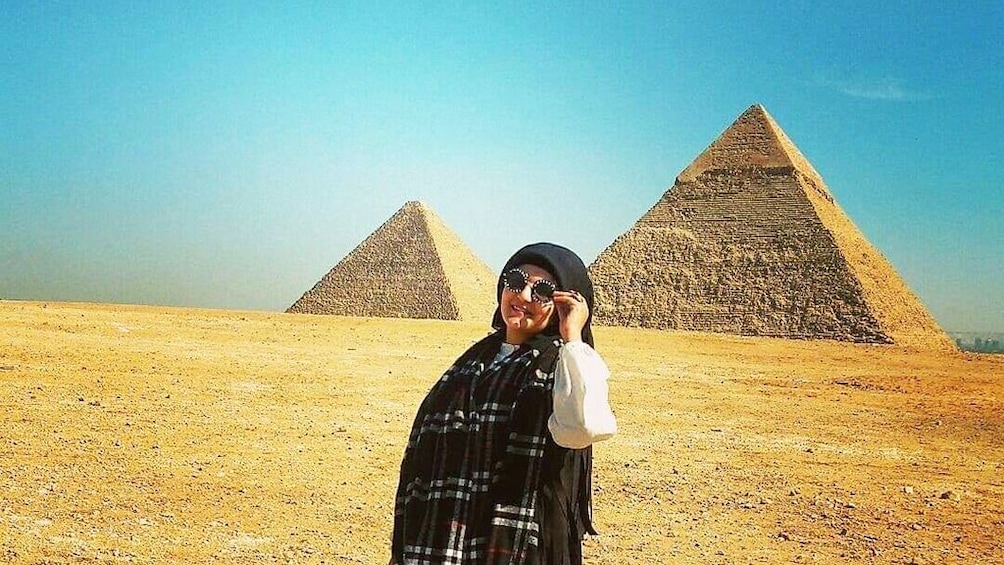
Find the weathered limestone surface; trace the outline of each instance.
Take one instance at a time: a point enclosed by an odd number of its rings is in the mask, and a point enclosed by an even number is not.
[[[884,257],[866,239],[836,203],[819,175],[760,105],[752,106],[679,176],[674,186],[627,232],[616,239],[590,267],[597,294],[597,322],[606,324],[796,338],[822,338],[865,343],[896,343],[927,347],[950,348],[952,343]]]
[[[422,202],[413,201],[406,204],[351,252],[286,311],[293,313],[330,314],[355,316],[420,318],[490,322],[494,306],[496,278],[487,266]]]

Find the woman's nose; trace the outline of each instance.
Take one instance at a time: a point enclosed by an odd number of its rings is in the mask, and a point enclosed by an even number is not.
[[[533,297],[532,294],[532,284],[527,283],[519,294],[522,299],[527,302],[532,302]]]

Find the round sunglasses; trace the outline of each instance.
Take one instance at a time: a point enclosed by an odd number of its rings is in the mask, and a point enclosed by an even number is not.
[[[513,268],[503,274],[503,281],[505,289],[518,294],[522,292],[526,286],[529,280],[529,276],[526,272],[519,268]],[[553,299],[553,295],[557,288],[554,283],[545,279],[539,279],[531,285],[531,296],[533,301],[543,304],[550,303]]]

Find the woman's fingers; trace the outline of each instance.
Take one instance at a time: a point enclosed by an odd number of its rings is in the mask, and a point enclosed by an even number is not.
[[[555,302],[566,303],[580,303],[585,307],[587,306],[584,297],[579,293],[575,291],[555,291],[553,295],[553,299]]]
[[[570,296],[559,296],[555,295],[553,298],[554,303],[559,310],[563,312],[569,312],[580,309],[583,311],[588,312],[588,307],[584,301],[581,302]]]
[[[589,315],[589,308],[584,298],[578,293],[574,291],[555,291],[552,298],[562,318],[572,317],[577,318],[577,322],[584,324]]]
[[[567,342],[581,340],[581,331],[589,317],[589,310],[585,299],[578,293],[574,291],[554,291],[553,300],[561,321],[559,328],[562,338]]]

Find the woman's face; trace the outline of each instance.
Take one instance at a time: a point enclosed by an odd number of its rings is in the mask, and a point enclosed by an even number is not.
[[[529,264],[525,264],[518,267],[528,275],[528,280],[521,292],[515,292],[507,288],[503,289],[500,302],[500,311],[506,326],[506,342],[513,344],[520,344],[544,330],[547,326],[554,311],[554,304],[550,300],[545,303],[533,300],[532,287],[538,280],[547,280],[556,286],[556,281],[550,273],[541,267]]]

